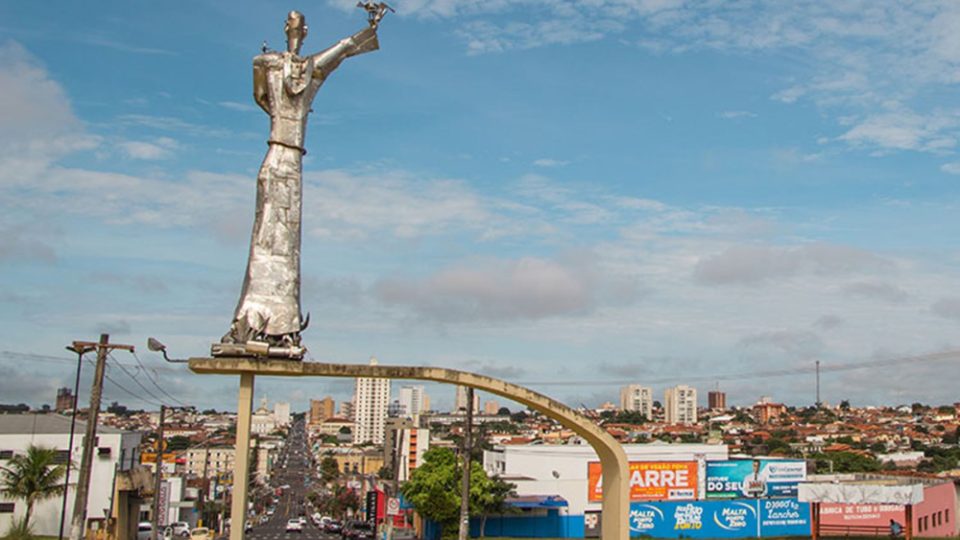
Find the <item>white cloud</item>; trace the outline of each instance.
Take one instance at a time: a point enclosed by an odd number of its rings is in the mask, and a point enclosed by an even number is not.
[[[791,247],[779,247],[748,245],[730,246],[720,253],[701,258],[694,268],[694,277],[699,283],[720,285],[731,284],[756,284],[779,278],[785,278],[804,273],[833,274],[875,270],[889,267],[891,263],[872,253],[852,247],[820,243]]]
[[[385,304],[404,307],[424,318],[441,322],[455,323],[473,321],[506,321],[518,319],[539,319],[556,316],[586,314],[605,302],[628,303],[637,298],[639,291],[630,283],[604,275],[591,263],[592,257],[573,258],[562,261],[526,257],[514,260],[492,260],[476,261],[443,269],[426,278],[385,278],[375,284],[374,291],[378,299]]]
[[[947,297],[939,300],[931,306],[931,311],[935,314],[941,317],[960,321],[960,297]]]
[[[569,164],[569,161],[560,160],[549,158],[542,158],[534,161],[533,163],[535,166],[548,168],[553,167],[561,167]]]
[[[960,175],[960,162],[949,162],[951,163],[946,163],[941,166],[940,170],[946,173],[954,175]]]
[[[901,288],[895,285],[884,282],[856,282],[848,285],[843,288],[844,294],[848,296],[859,297],[884,301],[894,303],[899,303],[903,302],[909,298],[909,294]]]
[[[172,157],[172,151],[178,146],[175,140],[165,137],[161,137],[152,142],[142,141],[123,141],[116,144],[130,159],[145,160],[155,160],[166,159]]]
[[[755,118],[758,115],[755,113],[750,111],[740,110],[729,110],[718,113],[718,117],[725,119]]]
[[[838,139],[857,146],[897,150],[915,150],[933,152],[943,152],[951,149],[958,143],[953,133],[960,123],[957,114],[940,112],[929,115],[922,115],[907,111],[898,111],[879,114],[865,118],[839,137]]]

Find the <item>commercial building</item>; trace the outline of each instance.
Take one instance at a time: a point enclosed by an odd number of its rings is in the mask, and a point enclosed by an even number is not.
[[[415,422],[408,418],[391,418],[387,420],[384,447],[384,462],[386,467],[395,472],[398,481],[404,482],[408,480],[412,471],[422,464],[423,455],[429,448],[430,430],[419,428]]]
[[[424,387],[419,385],[414,386],[406,385],[400,388],[399,397],[400,413],[411,418],[418,416],[426,410],[424,406],[424,398],[425,396]]]
[[[336,416],[335,411],[335,402],[331,396],[327,396],[320,400],[310,400],[309,424],[312,426],[318,426],[328,419]]]
[[[355,427],[353,441],[356,445],[369,442],[375,445],[382,445],[384,441],[384,428],[390,400],[390,379],[366,378],[361,377],[356,379],[354,398],[354,419]],[[377,365],[377,358],[370,358],[370,365]]]
[[[455,410],[452,412],[458,412],[465,413],[467,410],[467,403],[468,399],[467,394],[467,388],[463,386],[456,386],[456,393]],[[480,398],[478,392],[473,392],[473,408],[472,412],[476,414],[480,412]]]
[[[96,447],[93,454],[87,508],[87,519],[107,518],[113,508],[113,493],[116,474],[132,471],[139,462],[138,450],[141,440],[141,433],[121,430],[105,426],[98,426]],[[59,463],[67,463],[71,418],[55,414],[9,414],[0,416],[0,467],[6,467],[13,456],[27,453],[28,446],[36,446],[57,449]],[[59,536],[62,497],[56,497],[36,503],[31,521],[33,533],[40,536]],[[69,531],[72,510],[76,493],[83,437],[86,429],[85,422],[77,421],[73,443],[70,482],[66,493],[68,514],[65,530]],[[7,531],[14,522],[21,519],[25,510],[25,501],[0,495],[0,531]]]
[[[653,419],[652,411],[653,407],[653,393],[652,388],[643,386],[638,384],[633,384],[621,388],[620,393],[620,409],[627,411],[635,411],[639,412],[649,420]]]
[[[500,406],[499,402],[495,400],[488,400],[484,402],[483,410],[484,414],[489,415],[497,415],[499,410]]]
[[[697,423],[697,393],[696,389],[685,385],[679,385],[675,387],[666,389],[664,402],[665,418],[666,423],[671,424],[686,424],[688,425]]]
[[[286,427],[290,425],[291,421],[291,407],[289,402],[276,402],[274,405],[274,411],[273,411],[275,422],[278,427]]]
[[[75,398],[69,388],[63,387],[57,390],[55,406],[55,410],[58,412],[72,411],[75,404]]]
[[[708,408],[712,410],[721,411],[726,410],[727,407],[726,402],[726,396],[725,392],[717,391],[708,391]]]
[[[567,505],[559,510],[561,521],[571,521],[569,532],[573,536],[583,536],[583,517],[585,512],[599,511],[602,503],[590,493],[597,487],[591,485],[591,469],[599,465],[599,458],[590,445],[502,445],[484,453],[484,468],[490,475],[498,475],[505,480],[515,484],[517,495],[524,496],[560,497]],[[681,463],[693,468],[691,481],[698,483],[706,478],[705,466],[706,460],[728,460],[728,449],[726,445],[649,443],[623,446],[630,462],[648,462],[676,464]],[[694,492],[690,498],[695,498],[698,492]],[[703,474],[699,473],[701,466],[704,470]]]

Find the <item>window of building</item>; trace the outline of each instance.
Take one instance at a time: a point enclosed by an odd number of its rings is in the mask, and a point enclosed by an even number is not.
[[[13,513],[15,509],[15,503],[0,503],[0,513]]]
[[[14,454],[14,450],[0,450],[0,459],[4,460],[8,460],[13,458]]]
[[[68,462],[70,453],[69,450],[57,450],[54,459],[54,464],[65,464]]]
[[[951,510],[947,509],[945,511],[945,523],[949,523],[950,521],[950,511]]]

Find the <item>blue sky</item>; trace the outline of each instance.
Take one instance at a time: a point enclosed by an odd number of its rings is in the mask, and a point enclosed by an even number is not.
[[[955,349],[960,316],[957,228],[960,116],[960,6],[951,2],[790,2],[651,0],[398,0],[380,30],[381,50],[346,61],[320,90],[309,125],[304,179],[303,308],[313,320],[304,338],[313,360],[441,365],[519,380],[573,405],[615,400],[618,383],[650,383],[656,391],[695,378],[703,396],[717,378],[732,403],[748,404],[765,395],[796,405],[813,401],[812,376],[736,377],[741,374],[909,357]],[[304,51],[318,51],[366,24],[351,0],[320,2],[100,2],[4,2],[0,7],[0,326],[6,379],[0,382],[0,401],[44,403],[73,378],[64,345],[109,330],[114,341],[142,346],[151,334],[166,342],[175,356],[203,355],[227,328],[241,284],[252,220],[256,173],[265,152],[268,120],[251,99],[251,60],[264,42],[283,49],[283,21],[290,8],[304,11],[310,28]],[[866,404],[956,401],[957,359],[825,373],[823,399]],[[234,379],[192,376],[144,351],[139,358],[170,393],[203,406],[234,407]],[[260,380],[257,391],[304,407],[308,397],[349,396],[350,381]],[[454,390],[431,386],[434,405],[449,405]],[[137,400],[108,384],[107,396],[138,407]],[[143,395],[120,370],[115,380]],[[117,361],[136,366],[135,359],[117,352]]]

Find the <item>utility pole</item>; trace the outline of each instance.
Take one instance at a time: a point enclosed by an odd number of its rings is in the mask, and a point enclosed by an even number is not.
[[[99,342],[95,343],[91,342],[74,341],[72,345],[75,349],[81,349],[85,347],[95,347],[97,351],[97,360],[91,393],[91,397],[84,440],[70,533],[70,540],[82,540],[85,531],[87,507],[94,447],[96,446],[96,434],[107,356],[112,349],[122,349],[133,352],[135,348],[131,345],[109,344],[109,334],[101,334]]]
[[[462,462],[463,460],[463,471],[461,485],[461,499],[460,524],[458,536],[458,540],[466,540],[469,536],[469,504],[470,482],[471,459],[472,443],[471,439],[472,429],[474,394],[474,389],[471,387],[467,387],[467,401],[465,427],[463,441]]]
[[[151,536],[152,540],[156,540],[160,537],[159,533],[159,529],[161,522],[161,511],[160,496],[162,480],[162,460],[164,441],[164,425],[166,409],[166,405],[161,405],[160,410],[157,447],[155,466],[154,496],[153,507],[153,524]]]
[[[78,355],[77,366],[74,390],[69,439],[68,438],[67,461],[65,474],[58,540],[63,540],[66,515],[67,499],[69,490],[70,472],[73,466],[72,456],[74,441],[76,417],[78,410],[79,386],[83,355],[94,350],[94,346],[82,346],[78,347],[71,345],[66,348]]]

